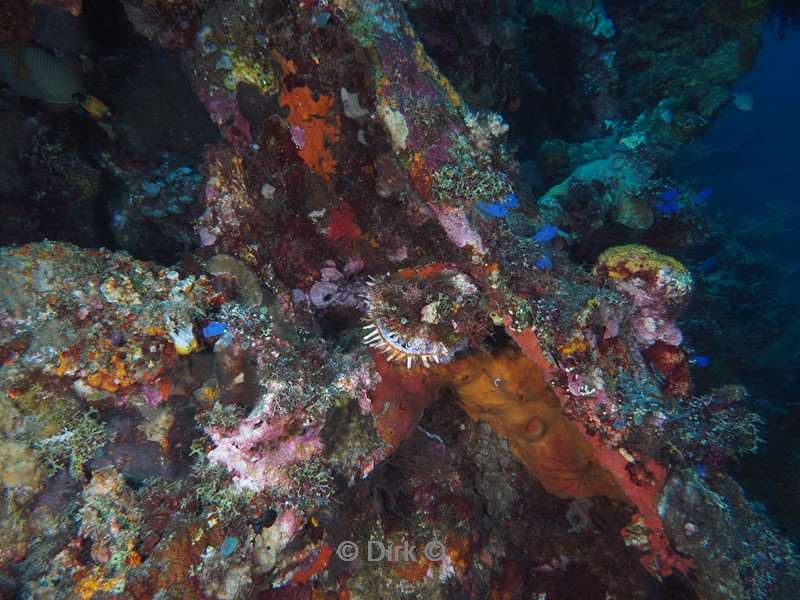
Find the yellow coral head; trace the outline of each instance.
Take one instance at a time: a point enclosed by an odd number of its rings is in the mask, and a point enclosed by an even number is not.
[[[665,297],[671,305],[681,305],[688,299],[693,287],[693,279],[690,271],[679,261],[643,245],[630,244],[608,248],[598,257],[595,268],[595,274],[608,277],[621,291],[630,291],[631,285]]]

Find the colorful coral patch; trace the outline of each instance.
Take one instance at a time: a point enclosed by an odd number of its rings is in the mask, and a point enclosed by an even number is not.
[[[337,163],[329,149],[330,145],[338,142],[340,133],[340,121],[338,116],[329,114],[335,103],[333,96],[320,95],[316,101],[313,92],[306,86],[283,90],[279,99],[280,106],[290,110],[288,121],[292,129],[292,138],[302,160],[318,175],[328,181],[335,172]]]

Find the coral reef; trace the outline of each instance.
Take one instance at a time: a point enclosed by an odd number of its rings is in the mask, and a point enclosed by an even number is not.
[[[762,4],[752,1],[725,20],[725,0],[690,8],[677,2],[654,3],[652,20],[624,2],[451,2],[444,0],[251,1],[123,0],[112,9],[93,3],[49,3],[138,40],[126,43],[128,63],[163,64],[160,80],[183,68],[188,112],[204,110],[203,122],[155,152],[180,107],[146,121],[106,66],[86,78],[113,97],[115,141],[87,127],[81,114],[52,115],[15,97],[1,123],[20,134],[0,144],[0,191],[12,207],[2,225],[0,261],[0,595],[51,598],[603,598],[785,598],[799,575],[794,548],[747,500],[725,469],[760,443],[759,425],[743,388],[715,380],[715,390],[695,395],[691,364],[698,364],[683,318],[697,283],[697,271],[683,250],[706,235],[702,208],[668,170],[678,148],[706,127],[752,59]],[[0,44],[25,44],[37,19],[22,11],[0,25]],[[675,23],[686,23],[685,44],[662,38]],[[345,541],[361,549],[361,557],[341,554]],[[137,99],[158,96],[140,82]],[[368,559],[378,543],[385,552],[381,560]],[[22,196],[37,191],[27,213]],[[504,68],[480,68],[506,58]]]

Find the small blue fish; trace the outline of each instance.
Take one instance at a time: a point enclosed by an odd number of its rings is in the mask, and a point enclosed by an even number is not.
[[[553,268],[553,264],[551,259],[548,256],[544,255],[538,258],[535,263],[536,267],[543,270],[549,270]]]
[[[717,266],[717,259],[713,256],[708,258],[701,263],[701,270],[703,274],[708,274],[716,270]]]
[[[507,208],[511,209],[515,209],[519,207],[519,198],[512,192],[507,195],[505,199],[500,203]]]
[[[202,330],[204,337],[208,338],[217,337],[223,335],[227,329],[227,327],[225,323],[214,321],[210,321]]]
[[[543,243],[551,241],[554,237],[558,234],[559,230],[557,227],[550,225],[545,225],[534,235],[532,239],[534,242]]]
[[[695,356],[690,358],[689,359],[689,363],[697,367],[702,368],[708,367],[710,364],[710,359],[706,356]]]
[[[663,201],[668,202],[672,202],[676,201],[680,196],[680,191],[676,188],[670,188],[670,189],[659,194],[658,198]]]
[[[676,213],[680,211],[680,206],[677,201],[673,200],[669,200],[660,202],[654,206],[657,212],[663,215],[671,215]]]
[[[701,478],[705,478],[708,474],[707,468],[703,465],[698,463],[695,467],[695,471],[698,477]]]
[[[482,202],[478,202],[477,207],[481,212],[489,216],[499,218],[505,218],[508,214],[508,209],[501,204],[493,203]]]
[[[239,544],[239,538],[232,536],[227,536],[220,547],[220,552],[223,557],[228,557],[234,553]]]
[[[713,192],[712,188],[706,187],[696,194],[692,201],[693,204],[697,205],[705,203],[708,199],[712,196]]]

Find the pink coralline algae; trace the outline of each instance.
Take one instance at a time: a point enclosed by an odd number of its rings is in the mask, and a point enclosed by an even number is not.
[[[674,320],[665,318],[661,310],[650,308],[642,308],[640,314],[632,320],[634,332],[638,341],[644,347],[650,346],[657,341],[661,341],[674,346],[679,346],[683,340],[682,334]]]
[[[220,129],[228,142],[235,147],[245,146],[253,142],[249,123],[240,112],[234,93],[221,89],[210,90],[200,87],[197,94],[206,107],[210,116]]]
[[[470,222],[463,208],[446,206],[432,205],[431,207],[437,218],[440,224],[453,244],[460,248],[470,246],[477,254],[485,254],[486,251],[480,235]]]
[[[300,127],[296,126],[292,126],[290,130],[292,140],[296,147],[301,150],[305,148],[305,135],[304,130]]]
[[[302,429],[300,414],[271,416],[259,411],[241,421],[233,431],[225,432],[216,427],[207,428],[207,433],[216,446],[208,455],[209,461],[224,464],[232,474],[236,487],[258,492],[274,487],[287,488],[290,482],[284,470],[296,463],[308,460],[322,451],[318,425],[296,434],[288,433],[297,428]]]

